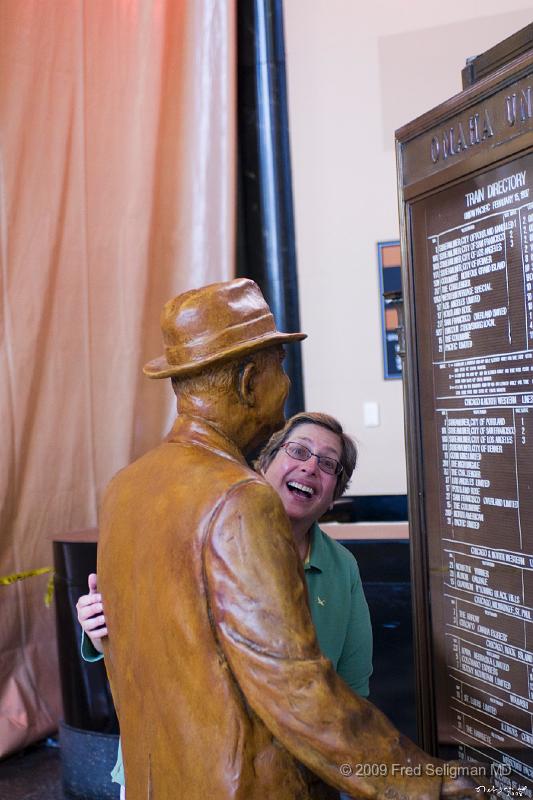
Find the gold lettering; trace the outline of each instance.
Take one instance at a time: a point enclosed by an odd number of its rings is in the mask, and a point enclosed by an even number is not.
[[[482,141],[493,136],[494,132],[487,108],[484,111],[484,121],[482,133]]]
[[[458,128],[457,145],[455,150],[456,154],[462,150],[468,149],[468,147],[463,127],[461,122],[459,121],[457,128]]]
[[[516,95],[514,92],[512,95],[506,96],[505,100],[506,110],[506,118],[509,126],[514,126],[516,119]]]
[[[449,145],[450,155],[452,155],[456,154],[457,150],[456,151],[455,136],[455,130],[452,126],[449,131]]]
[[[531,87],[527,87],[525,91],[521,90],[519,97],[519,103],[520,117],[522,121],[525,121],[533,116],[532,105]]]
[[[480,143],[479,124],[479,113],[476,113],[469,118],[469,130],[470,144],[472,145]]]
[[[445,161],[450,155],[450,142],[449,137],[447,131],[442,131],[442,156]]]

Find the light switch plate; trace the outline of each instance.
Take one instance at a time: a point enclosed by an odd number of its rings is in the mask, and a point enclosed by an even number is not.
[[[376,427],[380,425],[379,412],[379,406],[377,402],[365,402],[363,405],[363,409],[364,427]]]

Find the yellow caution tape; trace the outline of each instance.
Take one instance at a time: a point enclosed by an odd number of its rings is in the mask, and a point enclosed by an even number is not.
[[[5,576],[0,576],[0,585],[9,585],[21,580],[24,580],[30,577],[48,573],[52,573],[47,584],[44,600],[46,607],[49,607],[53,598],[54,588],[54,576],[52,567],[44,567],[42,568],[15,573]]]
[[[44,567],[36,569],[17,573],[13,573],[6,576],[0,577],[0,585],[8,585],[20,580],[23,580],[30,577],[51,572],[54,569],[51,567]]]
[[[48,581],[47,588],[45,593],[44,602],[46,607],[49,608],[51,604],[53,598],[54,592],[54,574],[53,571]]]

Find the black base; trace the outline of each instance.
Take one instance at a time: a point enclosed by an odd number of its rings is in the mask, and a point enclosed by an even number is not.
[[[60,727],[60,738],[62,769],[63,788],[67,796],[84,800],[118,800],[120,792],[119,785],[111,781],[110,773],[116,762],[119,736],[112,734],[105,734],[78,729],[61,722]]]

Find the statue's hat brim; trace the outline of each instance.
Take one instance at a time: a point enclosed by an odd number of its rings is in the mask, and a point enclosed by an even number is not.
[[[277,330],[273,316],[257,285],[249,279],[238,279],[228,282],[213,284],[179,295],[165,305],[160,319],[165,345],[165,354],[150,361],[143,368],[144,373],[151,378],[188,377],[208,367],[246,356],[262,349],[304,339],[307,335],[300,332],[286,333]]]

